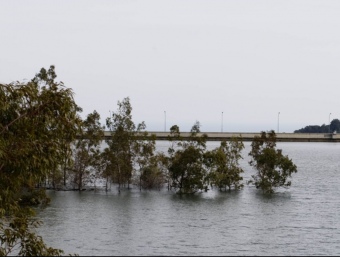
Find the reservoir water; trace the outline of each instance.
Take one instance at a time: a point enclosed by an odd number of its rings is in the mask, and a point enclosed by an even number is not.
[[[79,192],[67,191],[47,191],[53,202],[48,207],[38,211],[37,217],[45,223],[38,229],[38,234],[42,236],[48,245],[65,250],[66,254],[75,253],[81,255],[214,255],[340,255],[340,143],[282,143],[278,142],[276,147],[282,149],[283,154],[289,156],[298,167],[298,172],[292,176],[292,186],[287,189],[280,189],[272,196],[264,195],[253,186],[245,185],[241,191],[221,192],[212,190],[188,196],[180,196],[166,190],[156,191],[141,191],[137,189],[123,190],[119,195],[114,186],[107,194],[104,190]],[[250,146],[250,142],[245,142],[241,164],[244,170],[244,183],[255,171],[248,165]],[[167,141],[157,141],[157,150],[166,151],[169,144]],[[209,149],[217,147],[220,142],[208,142]]]

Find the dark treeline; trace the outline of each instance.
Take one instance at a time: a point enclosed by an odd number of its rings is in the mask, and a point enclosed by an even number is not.
[[[0,256],[15,255],[28,256],[32,255],[51,256],[62,255],[64,251],[48,247],[41,238],[34,233],[33,227],[38,226],[39,222],[33,219],[34,213],[31,205],[48,204],[45,190],[47,186],[56,189],[72,189],[82,191],[89,182],[96,184],[99,179],[105,181],[105,189],[109,191],[112,184],[118,185],[118,190],[135,186],[141,190],[165,188],[179,194],[192,194],[198,191],[206,191],[215,188],[222,190],[240,190],[243,186],[242,169],[239,164],[244,146],[241,139],[236,137],[229,141],[222,141],[219,147],[207,151],[205,134],[200,135],[200,122],[194,122],[189,139],[182,139],[179,126],[175,125],[171,127],[168,152],[164,153],[157,152],[155,138],[147,132],[145,123],[134,124],[132,120],[132,107],[128,97],[118,102],[118,109],[107,118],[105,126],[100,123],[100,114],[94,111],[82,119],[79,114],[82,110],[74,101],[72,90],[64,86],[62,82],[55,82],[56,74],[53,65],[47,70],[43,68],[31,81],[25,83],[15,82],[8,84],[0,84]],[[261,136],[254,137],[249,154],[251,158],[250,164],[255,170],[249,183],[265,193],[273,193],[276,187],[287,187],[291,185],[289,178],[298,170],[291,160],[276,148],[276,135],[274,131],[261,132]],[[106,140],[107,146],[103,149],[102,138],[104,130],[111,130],[111,138]]]
[[[333,119],[329,125],[322,124],[321,126],[319,125],[309,125],[305,127],[294,131],[294,133],[336,133],[340,131],[340,123],[339,119]]]

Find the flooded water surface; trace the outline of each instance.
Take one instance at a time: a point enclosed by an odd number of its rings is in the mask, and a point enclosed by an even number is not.
[[[166,190],[156,191],[141,191],[137,189],[123,190],[119,195],[114,186],[107,194],[104,190],[77,192],[48,191],[52,201],[50,206],[38,212],[38,217],[45,223],[38,231],[48,245],[65,250],[65,254],[74,253],[81,255],[340,255],[340,249],[340,157],[340,143],[277,143],[278,148],[282,149],[284,155],[288,155],[298,167],[298,173],[292,175],[292,186],[288,189],[279,189],[273,196],[266,196],[252,186],[245,185],[242,190],[229,192],[210,191],[188,196],[180,196]],[[245,171],[244,182],[255,172],[248,164],[249,159],[250,143],[245,143],[246,147],[243,152],[243,158],[241,165]],[[168,142],[158,142],[158,149],[163,151],[168,147]],[[217,147],[219,142],[209,142],[209,147]]]

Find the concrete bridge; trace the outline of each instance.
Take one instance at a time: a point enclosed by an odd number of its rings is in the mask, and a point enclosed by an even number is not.
[[[340,142],[340,134],[324,133],[276,133],[277,138],[277,142]],[[229,140],[233,137],[241,137],[243,141],[252,141],[255,136],[260,136],[262,133],[242,132],[202,132],[197,134],[199,136],[206,133],[208,137],[206,141],[216,141]],[[149,135],[153,134],[156,136],[156,140],[168,140],[168,136],[170,135],[170,132],[148,131]],[[188,139],[190,132],[181,132],[180,134],[183,139]],[[111,134],[109,130],[104,132],[104,137],[109,139]]]

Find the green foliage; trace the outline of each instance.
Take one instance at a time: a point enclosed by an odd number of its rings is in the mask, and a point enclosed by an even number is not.
[[[244,149],[244,145],[242,141],[238,138],[234,137],[229,141],[222,141],[219,147],[205,154],[205,160],[206,166],[211,170],[207,178],[210,183],[211,184],[219,188],[221,190],[228,187],[230,191],[233,185],[235,189],[239,189],[243,187],[243,185],[241,182],[243,179],[241,175],[244,171],[239,165],[239,160],[242,159],[241,151]]]
[[[134,171],[139,175],[139,184],[140,188],[151,189],[156,187],[159,189],[164,182],[163,175],[161,171],[158,167],[158,156],[155,156],[156,144],[156,135],[149,135],[145,130],[146,127],[143,121],[137,128],[135,135],[135,139],[132,143],[133,157],[133,161],[135,169],[138,167],[139,169]]]
[[[31,203],[38,203],[45,200],[46,196],[40,193],[34,194],[35,186],[42,182],[52,173],[56,172],[62,164],[65,158],[65,149],[71,152],[71,146],[64,143],[69,142],[74,140],[78,130],[79,118],[77,112],[81,110],[74,102],[72,90],[64,87],[62,82],[58,83],[54,81],[56,77],[53,65],[47,70],[43,69],[28,83],[15,82],[10,84],[0,84],[0,230],[1,242],[0,253],[4,255],[9,254],[12,245],[19,245],[19,255],[38,255],[59,254],[59,250],[54,250],[45,246],[40,238],[30,231],[31,225],[30,218],[33,214],[32,209],[22,206]]]
[[[267,193],[273,193],[275,187],[288,187],[292,184],[288,179],[292,173],[297,173],[297,167],[288,156],[283,156],[281,150],[276,150],[276,135],[274,131],[267,132],[261,132],[261,136],[255,136],[253,141],[251,145],[252,148],[249,154],[252,158],[249,164],[257,170],[257,174],[252,176],[253,180],[248,181],[248,183],[253,184],[264,192]]]
[[[160,189],[163,185],[165,181],[165,174],[163,173],[162,164],[162,155],[157,155],[152,157],[151,156],[150,160],[147,165],[143,166],[143,168],[139,170],[141,171],[140,180],[140,184],[141,188],[148,189],[153,189],[155,188]]]
[[[136,126],[132,120],[132,109],[129,98],[124,98],[122,102],[118,101],[118,108],[117,112],[113,112],[112,117],[106,119],[107,126],[111,132],[111,138],[105,142],[109,145],[105,150],[104,148],[103,157],[106,163],[105,168],[104,175],[112,181],[118,183],[120,191],[121,185],[130,185],[134,174],[136,173],[136,166],[140,167],[139,168],[138,172],[141,179],[143,171],[147,168],[151,168],[150,163],[154,154],[155,146],[155,135],[149,135],[145,130],[146,126],[144,122],[141,123]]]
[[[171,177],[169,169],[170,163],[170,158],[166,154],[162,152],[158,152],[155,157],[156,161],[157,168],[159,172],[161,172],[162,183],[164,184],[167,183],[167,187],[169,191],[171,187]]]
[[[95,168],[99,159],[101,154],[100,149],[100,144],[102,140],[104,133],[104,127],[101,126],[100,121],[100,115],[95,111],[92,113],[88,114],[87,118],[81,123],[81,128],[79,132],[78,139],[75,145],[74,154],[74,164],[71,169],[73,177],[73,183],[77,184],[77,188],[80,192],[83,187],[93,176],[96,177],[96,171],[99,170]]]
[[[0,256],[6,256],[14,254],[18,256],[63,256],[64,251],[49,247],[44,243],[42,238],[31,231],[31,227],[36,228],[41,224],[37,221],[31,221],[25,217],[18,218],[14,218],[13,220],[6,222],[9,225],[5,226],[0,222]]]
[[[134,137],[135,125],[132,120],[132,114],[131,116],[132,109],[129,98],[125,98],[122,102],[118,101],[118,111],[113,113],[111,117],[106,119],[106,124],[111,132],[111,138],[106,141],[108,145],[108,150],[106,150],[106,157],[108,161],[107,169],[105,174],[111,178],[115,182],[119,183],[119,189],[122,184],[130,184],[132,175],[133,167],[133,155],[131,147]]]
[[[206,175],[206,170],[204,166],[204,155],[206,148],[206,135],[204,134],[200,137],[197,135],[200,131],[200,125],[198,121],[192,126],[190,138],[188,141],[178,141],[176,148],[173,146],[169,148],[170,159],[169,163],[169,167],[170,175],[172,182],[172,187],[178,189],[178,193],[195,193],[196,191],[205,189],[207,186],[204,179]],[[179,139],[180,135],[178,126],[171,127],[172,135],[175,135],[175,138]]]

